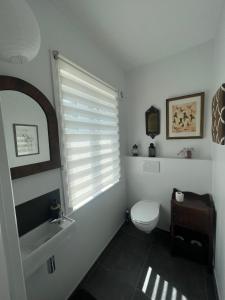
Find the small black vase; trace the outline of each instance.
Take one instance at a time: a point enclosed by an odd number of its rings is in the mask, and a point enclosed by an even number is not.
[[[149,150],[149,157],[155,157],[156,155],[156,149],[154,143],[150,143]]]

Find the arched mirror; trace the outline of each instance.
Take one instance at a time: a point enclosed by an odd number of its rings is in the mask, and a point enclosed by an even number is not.
[[[0,105],[6,142],[7,153],[12,179],[18,178],[60,167],[60,158],[59,143],[57,119],[55,111],[53,107],[46,97],[34,86],[18,78],[7,76],[0,76]]]

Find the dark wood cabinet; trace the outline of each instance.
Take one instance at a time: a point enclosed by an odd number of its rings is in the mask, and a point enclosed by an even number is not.
[[[171,202],[171,251],[173,255],[184,255],[189,257],[192,259],[208,264],[210,270],[212,270],[214,265],[214,256],[215,234],[216,216],[214,204],[212,198],[209,194],[200,195],[192,192],[184,192],[184,202],[177,202],[175,199],[176,188],[173,191]]]

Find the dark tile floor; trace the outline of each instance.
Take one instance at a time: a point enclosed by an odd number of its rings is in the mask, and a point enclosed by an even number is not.
[[[91,293],[97,300],[188,300],[216,300],[212,276],[208,272],[206,267],[202,265],[180,257],[171,257],[169,249],[170,240],[169,233],[156,229],[149,235],[137,230],[132,224],[124,224],[110,243],[81,283],[79,287],[84,289]]]

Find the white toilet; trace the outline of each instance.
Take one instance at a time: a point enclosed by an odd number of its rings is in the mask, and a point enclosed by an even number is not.
[[[133,206],[130,213],[132,222],[138,229],[143,231],[146,233],[150,233],[156,226],[158,222],[159,218],[159,210],[160,206],[159,203],[153,201],[147,200],[142,200],[133,205]]]

